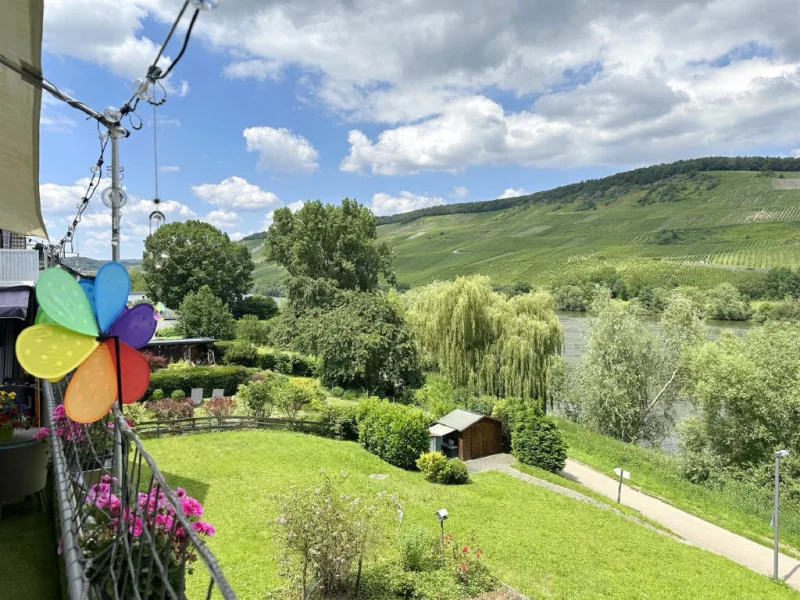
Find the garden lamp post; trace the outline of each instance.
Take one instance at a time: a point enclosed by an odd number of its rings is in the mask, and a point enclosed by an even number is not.
[[[790,451],[784,449],[775,453],[774,489],[774,508],[773,519],[774,541],[774,579],[777,581],[779,577],[778,569],[779,565],[779,486],[780,482],[779,475],[780,460],[788,456]]]
[[[449,513],[445,508],[438,510],[435,514],[435,516],[440,525],[441,535],[442,559],[444,567],[446,560],[445,555],[444,532],[444,521],[449,517]]]

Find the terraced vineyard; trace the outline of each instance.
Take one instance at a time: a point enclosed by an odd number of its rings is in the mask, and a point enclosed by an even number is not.
[[[554,284],[613,265],[633,277],[656,282],[671,280],[685,285],[712,286],[724,281],[738,281],[775,266],[800,266],[800,173],[783,173],[777,176],[745,171],[704,172],[676,180],[671,201],[645,203],[664,183],[627,188],[614,197],[600,201],[592,208],[583,203],[522,204],[494,212],[424,216],[406,223],[380,225],[379,236],[390,243],[395,252],[398,281],[413,285],[475,273],[487,274],[498,284],[528,283]],[[256,276],[258,287],[275,286],[284,276],[280,269],[264,263],[260,248],[264,240],[252,240],[247,242],[259,264]]]

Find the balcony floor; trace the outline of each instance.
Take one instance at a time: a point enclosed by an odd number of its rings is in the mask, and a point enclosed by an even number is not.
[[[0,580],[1,584],[0,597],[18,600],[57,600],[61,598],[60,583],[61,577],[55,529],[55,518],[53,513],[52,498],[49,491],[46,512],[42,512],[36,498],[14,503],[4,503],[0,523]]]

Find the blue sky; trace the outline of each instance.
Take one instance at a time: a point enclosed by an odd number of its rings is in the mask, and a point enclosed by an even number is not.
[[[315,198],[332,203],[352,196],[382,215],[442,203],[489,199],[535,191],[648,164],[711,154],[792,154],[800,136],[797,120],[800,51],[785,20],[756,2],[742,2],[740,11],[724,11],[716,2],[699,2],[689,8],[642,2],[638,14],[629,3],[608,1],[602,9],[566,1],[562,7],[509,1],[496,11],[479,2],[413,3],[281,1],[230,0],[214,12],[202,13],[187,53],[170,77],[167,103],[158,108],[159,190],[169,220],[202,217],[236,237],[263,230],[273,209]],[[43,72],[51,81],[96,108],[121,104],[130,96],[132,79],[143,74],[177,9],[174,1],[136,0],[122,6],[108,0],[60,0],[46,6]],[[99,150],[96,125],[68,107],[46,102],[43,107],[40,172],[43,211],[51,238],[62,237]],[[153,192],[153,107],[141,103],[138,112],[145,125],[120,144],[130,205],[122,210],[123,258],[140,258]],[[109,222],[98,192],[76,237],[76,251],[97,258],[109,258]],[[96,12],[88,21],[78,17],[92,6]],[[165,54],[174,57],[181,32]]]

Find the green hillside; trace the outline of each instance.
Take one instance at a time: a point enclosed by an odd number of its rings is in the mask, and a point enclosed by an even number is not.
[[[599,185],[615,177],[573,185],[569,194],[555,190],[517,199],[441,207],[379,219],[379,236],[390,243],[396,254],[395,264],[399,282],[412,285],[474,273],[488,274],[496,284],[554,284],[612,266],[635,278],[656,282],[669,280],[688,285],[711,286],[723,281],[737,282],[777,266],[800,266],[800,172],[742,171],[693,171],[674,173],[650,183],[619,180],[613,185]],[[258,288],[274,289],[284,276],[282,270],[263,261],[263,239],[245,240],[258,264],[256,279]]]

